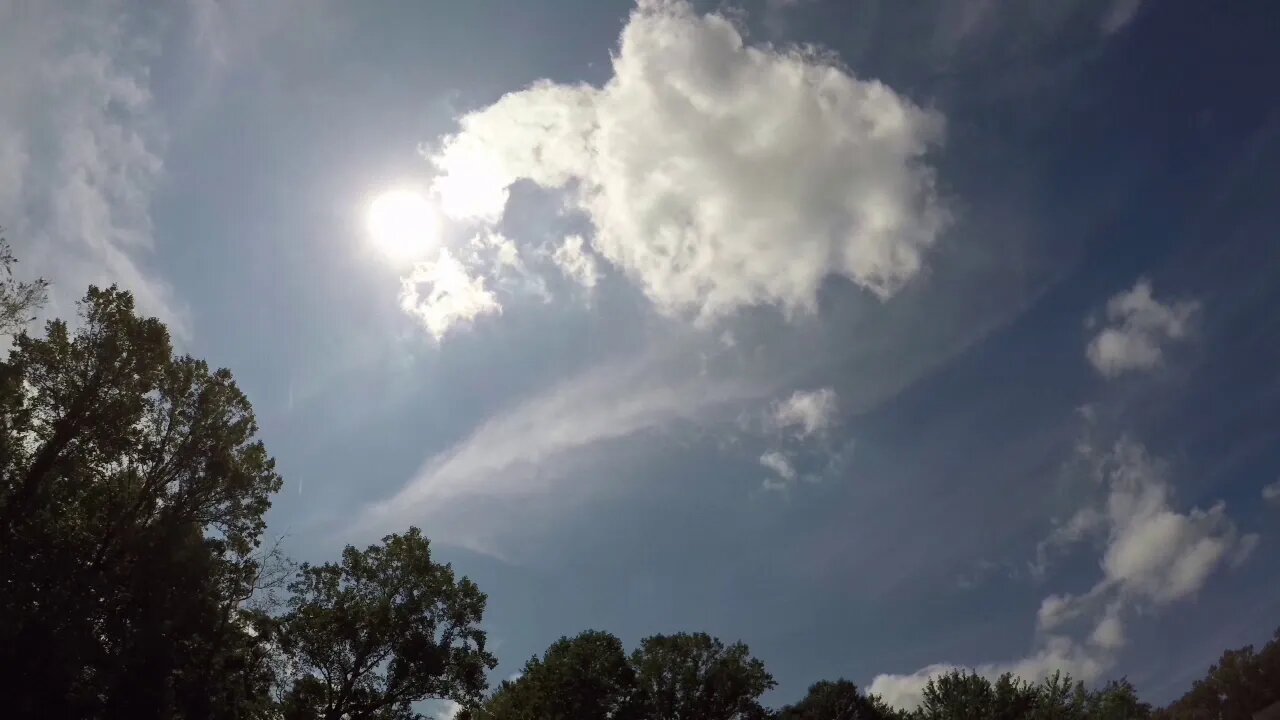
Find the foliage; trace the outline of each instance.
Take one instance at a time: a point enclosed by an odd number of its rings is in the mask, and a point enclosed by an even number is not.
[[[900,713],[887,706],[876,697],[863,695],[854,683],[842,679],[835,681],[820,681],[810,686],[805,697],[793,705],[784,706],[777,713],[778,720],[895,720],[908,717],[907,713]]]
[[[476,716],[490,720],[625,720],[637,717],[636,675],[620,641],[608,632],[587,631],[573,638],[562,637],[548,648],[541,659],[534,657],[527,662],[517,680],[503,682]]]
[[[776,684],[761,661],[751,656],[746,645],[739,642],[728,646],[704,633],[680,633],[673,635],[659,635],[645,638],[631,657],[638,683],[638,700],[644,717],[656,720],[736,720],[761,716],[764,712],[758,698]]]
[[[1157,715],[1163,720],[1251,720],[1254,713],[1275,703],[1280,703],[1280,627],[1269,642],[1257,653],[1251,645],[1239,649],[1226,651],[1215,665],[1211,666],[1205,678],[1197,681],[1187,693]]]
[[[277,715],[275,696],[285,695],[291,717],[326,716],[414,717],[409,704],[427,696],[477,703],[485,686],[484,672],[495,663],[478,628],[486,597],[467,579],[455,581],[450,567],[431,562],[428,542],[416,529],[361,552],[348,547],[340,564],[301,567],[290,589],[289,613],[274,618],[269,594],[288,574],[279,552],[261,549],[265,513],[282,482],[260,441],[251,407],[226,370],[210,370],[202,360],[174,355],[165,326],[135,313],[133,298],[121,290],[89,288],[77,329],[60,320],[48,322],[43,338],[20,333],[0,371],[0,562],[6,572],[0,591],[0,658],[10,717],[264,717]]]
[[[13,274],[13,268],[18,263],[6,240],[0,236],[0,266],[3,270],[3,276],[0,276],[0,335],[11,335],[19,331],[33,319],[33,313],[41,308],[45,303],[48,284],[45,280],[40,278],[25,282],[16,280]]]
[[[496,665],[496,659],[485,650],[485,633],[478,628],[487,598],[467,577],[456,581],[451,567],[431,561],[429,542],[416,527],[403,535],[391,535],[362,551],[347,546],[339,563],[302,566],[290,588],[289,611],[280,621],[280,643],[297,676],[285,702],[286,718],[419,718],[411,704],[429,698],[449,699],[464,705],[477,705],[486,686],[485,672]]]
[[[43,339],[19,333],[7,362],[0,365],[0,565],[7,570],[0,603],[6,622],[0,632],[0,665],[16,669],[3,678],[16,715],[97,717],[132,712],[135,707],[165,708],[164,715],[217,716],[210,698],[262,694],[266,680],[252,656],[226,657],[230,649],[250,645],[238,602],[252,594],[261,569],[254,553],[265,525],[262,516],[281,481],[256,434],[252,410],[226,370],[210,371],[203,361],[173,356],[167,331],[159,321],[137,317],[131,295],[118,290],[90,288],[82,304],[82,325],[73,332],[64,321],[49,321]],[[226,675],[210,675],[204,667],[227,667]]]
[[[726,646],[721,641],[703,633],[652,636],[643,640],[639,648],[627,657],[618,638],[604,632],[588,631],[574,638],[561,638],[540,658],[530,658],[518,680],[504,682],[474,717],[486,720],[738,720],[767,717],[768,713],[759,703],[760,696],[774,685],[772,678],[741,642]]]

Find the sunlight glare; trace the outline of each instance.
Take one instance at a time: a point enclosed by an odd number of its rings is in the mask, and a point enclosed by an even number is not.
[[[389,258],[396,261],[407,261],[416,259],[426,254],[439,241],[440,221],[436,210],[424,194],[409,189],[398,189],[382,193],[373,200],[368,210],[368,227],[373,243]]]

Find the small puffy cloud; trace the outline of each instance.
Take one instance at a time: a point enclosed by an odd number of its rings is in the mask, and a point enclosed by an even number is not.
[[[1135,519],[1120,530],[1107,551],[1102,564],[1107,575],[1156,602],[1165,603],[1194,594],[1224,559],[1237,539],[1221,503],[1207,511],[1195,510],[1188,514],[1165,511]]]
[[[565,275],[579,284],[587,288],[594,288],[600,278],[600,273],[595,257],[584,248],[584,239],[579,235],[570,235],[565,238],[563,243],[552,252],[552,259]]]
[[[418,319],[438,342],[452,329],[460,325],[467,325],[482,315],[500,314],[502,309],[494,294],[485,287],[484,278],[469,274],[467,268],[445,248],[441,248],[435,260],[418,262],[410,273],[401,279],[400,303],[403,310]]]
[[[1090,635],[1089,642],[1093,645],[1104,650],[1113,651],[1121,649],[1126,642],[1123,624],[1120,615],[1121,607],[1120,603],[1113,603],[1107,610]]]
[[[1280,504],[1280,480],[1277,481],[1263,487],[1261,493],[1261,495],[1264,501],[1275,504]]]
[[[811,391],[796,391],[789,398],[774,405],[770,414],[770,422],[773,427],[780,430],[792,429],[803,438],[825,433],[835,423],[837,411],[837,397],[833,388],[827,387]]]
[[[1097,371],[1107,378],[1113,378],[1125,372],[1150,369],[1160,364],[1163,357],[1162,345],[1167,342],[1184,339],[1189,332],[1191,319],[1199,306],[1194,300],[1162,303],[1154,298],[1151,283],[1145,279],[1140,279],[1131,290],[1118,294],[1109,300],[1106,311],[1107,325],[1088,343],[1086,356]]]
[[[1243,561],[1258,539],[1254,534],[1240,536],[1221,502],[1208,510],[1195,509],[1183,514],[1172,509],[1172,489],[1165,477],[1165,468],[1136,443],[1121,441],[1109,452],[1088,454],[1098,458],[1100,478],[1108,491],[1100,507],[1078,514],[1054,531],[1055,545],[1065,545],[1099,533],[1107,539],[1100,563],[1104,575],[1086,594],[1050,594],[1042,600],[1036,615],[1039,644],[1027,657],[1009,662],[982,664],[973,670],[990,679],[1007,672],[1032,682],[1059,670],[1087,683],[1098,679],[1114,664],[1125,643],[1124,615],[1137,607],[1165,605],[1194,595],[1218,567]],[[910,674],[885,674],[875,677],[869,688],[895,707],[911,709],[918,705],[928,679],[956,668],[953,664],[934,664]]]
[[[1077,616],[1082,608],[1071,595],[1062,595],[1052,594],[1043,599],[1037,613],[1037,627],[1043,630],[1051,630],[1060,626],[1069,620]]]
[[[1118,585],[1123,591],[1160,603],[1166,603],[1190,596],[1199,590],[1214,570],[1232,557],[1242,540],[1233,522],[1226,516],[1224,503],[1218,503],[1207,510],[1194,509],[1184,514],[1171,509],[1172,488],[1163,476],[1164,468],[1149,457],[1142,446],[1129,442],[1120,442],[1111,455],[1110,491],[1106,501],[1106,513],[1110,527],[1109,541],[1102,560],[1106,582]]]
[[[639,285],[660,310],[708,321],[746,306],[772,304],[788,312],[813,310],[821,282],[830,275],[845,277],[883,299],[917,276],[949,217],[937,197],[926,153],[942,141],[944,121],[938,113],[920,108],[879,81],[860,79],[830,59],[811,51],[749,45],[733,22],[719,14],[698,15],[686,0],[641,0],[625,27],[612,60],[613,76],[601,87],[540,82],[459,119],[459,132],[443,139],[430,158],[440,172],[434,186],[446,215],[494,225],[503,215],[511,185],[521,180],[565,192],[571,205],[593,225],[592,249]]]
[[[790,483],[795,481],[798,475],[790,460],[784,453],[777,451],[768,451],[761,455],[759,459],[760,464],[774,473],[778,479],[785,483]],[[769,487],[777,486],[776,482]]]
[[[476,262],[481,262],[484,255],[488,255],[488,263],[495,274],[500,274],[505,271],[518,271],[524,268],[519,252],[513,241],[500,233],[494,232],[488,232],[475,235],[470,242],[471,248],[474,253]]]
[[[1047,545],[1062,547],[1095,534],[1105,538],[1100,563],[1104,576],[1089,594],[1082,596],[1049,596],[1040,607],[1040,627],[1051,630],[1059,621],[1078,615],[1103,594],[1110,593],[1157,604],[1165,604],[1193,596],[1220,566],[1242,562],[1256,541],[1252,535],[1241,535],[1220,501],[1206,510],[1197,508],[1182,513],[1173,508],[1173,488],[1166,477],[1167,469],[1139,444],[1122,439],[1111,451],[1097,454],[1097,473],[1107,492],[1099,504],[1084,507],[1039,546],[1038,551]]]

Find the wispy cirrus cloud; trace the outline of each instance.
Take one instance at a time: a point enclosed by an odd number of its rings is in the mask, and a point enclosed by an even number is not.
[[[394,496],[365,509],[359,522],[365,526],[392,527],[471,498],[524,498],[549,495],[567,489],[576,479],[553,472],[557,462],[580,455],[608,442],[651,432],[664,432],[691,425],[729,422],[737,404],[755,401],[768,393],[768,387],[741,377],[709,378],[700,375],[685,349],[664,348],[635,358],[603,364],[534,396],[490,418],[454,446],[426,460],[420,470]],[[446,540],[490,551],[475,538],[486,528],[437,526]]]
[[[190,332],[185,312],[169,285],[144,266],[154,246],[149,202],[161,179],[164,127],[154,104],[148,76],[159,49],[155,40],[133,35],[122,7],[113,2],[94,2],[73,9],[50,3],[0,3],[0,93],[6,100],[0,107],[0,219],[24,264],[24,271],[55,277],[49,312],[67,317],[87,284],[119,284],[134,293],[142,310],[164,318],[179,336]]]

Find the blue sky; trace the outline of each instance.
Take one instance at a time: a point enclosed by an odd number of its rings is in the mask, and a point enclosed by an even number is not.
[[[1059,666],[1092,681],[1127,675],[1151,701],[1174,698],[1225,648],[1265,639],[1280,621],[1280,346],[1275,309],[1280,298],[1280,98],[1268,90],[1280,53],[1267,34],[1278,18],[1269,4],[1116,1],[895,3],[774,0],[728,5],[674,0],[450,3],[194,0],[178,3],[0,4],[0,219],[26,270],[54,282],[49,313],[67,314],[87,283],[120,283],[173,327],[181,348],[236,372],[287,481],[269,517],[291,556],[313,561],[415,523],[491,596],[487,621],[504,677],[560,635],[607,628],[632,645],[645,634],[690,629],[746,641],[780,681],[772,700],[791,701],[813,680],[843,676],[907,705],[929,673],[953,664],[1036,677]],[[370,206],[389,195],[401,201],[387,232],[370,230]]]

